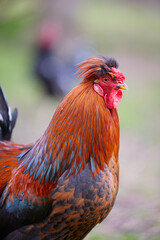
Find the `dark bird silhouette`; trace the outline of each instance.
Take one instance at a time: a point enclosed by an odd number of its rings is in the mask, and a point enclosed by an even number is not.
[[[38,80],[40,80],[46,90],[46,92],[50,95],[64,96],[65,95],[67,90],[68,90],[68,85],[70,84],[70,80],[67,85],[64,83],[66,82],[61,82],[63,77],[62,75],[64,71],[65,76],[68,76],[68,72],[65,70],[69,71],[63,63],[57,56],[56,52],[56,48],[58,44],[60,38],[60,34],[61,30],[59,25],[55,25],[45,24],[46,25],[42,25],[42,27],[40,31],[36,45],[35,52],[36,53],[34,70],[36,76]]]
[[[7,103],[5,95],[1,87],[0,88],[0,141],[5,140],[9,140],[11,139],[12,131],[15,125],[17,117],[17,110],[16,107],[11,115],[11,112],[10,108]]]
[[[47,93],[52,96],[65,96],[78,82],[75,81],[75,66],[80,62],[95,55],[95,50],[87,45],[88,44],[83,45],[79,43],[78,48],[71,50],[74,52],[70,56],[68,60],[61,58],[57,55],[57,45],[62,44],[60,43],[61,27],[57,24],[44,24],[40,30],[37,41],[35,50],[34,67],[34,71],[35,75],[40,82],[43,86]]]
[[[79,240],[84,238],[91,230],[95,225],[103,221],[109,213],[113,206],[117,195],[119,179],[119,165],[118,161],[119,145],[119,121],[116,107],[117,107],[122,98],[122,89],[128,89],[124,82],[125,78],[123,74],[117,69],[118,65],[116,60],[107,57],[105,58],[92,58],[85,61],[79,66],[78,71],[79,76],[83,81],[67,94],[58,107],[48,127],[42,137],[32,144],[26,145],[19,145],[12,142],[0,141],[0,189],[1,193],[0,228],[0,233],[1,239],[10,240],[24,240],[28,239],[37,240],[67,240]]]

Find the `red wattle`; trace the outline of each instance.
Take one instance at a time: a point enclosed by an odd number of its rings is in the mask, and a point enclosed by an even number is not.
[[[123,91],[119,90],[114,92],[113,91],[109,94],[105,94],[104,99],[106,106],[110,109],[117,108],[122,98],[123,93],[121,92]]]

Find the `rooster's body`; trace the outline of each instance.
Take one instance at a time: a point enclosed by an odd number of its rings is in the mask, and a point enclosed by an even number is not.
[[[119,141],[119,122],[116,107],[122,96],[120,88],[125,89],[124,80],[124,76],[116,69],[117,65],[115,60],[107,58],[98,58],[94,59],[90,59],[82,64],[79,69],[80,76],[85,79],[65,97],[57,109],[53,117],[49,126],[42,137],[35,144],[25,145],[18,145],[11,142],[0,142],[0,176],[1,204],[0,221],[1,219],[0,233],[3,239],[29,239],[38,240],[42,239],[47,240],[51,239],[56,240],[60,239],[77,240],[83,239],[86,235],[95,225],[103,220],[109,213],[114,203],[118,189],[119,167],[118,161]],[[113,80],[115,85],[114,90],[110,92],[111,88],[109,84],[107,88],[103,87],[107,75],[109,83]],[[101,77],[103,77],[103,83]]]

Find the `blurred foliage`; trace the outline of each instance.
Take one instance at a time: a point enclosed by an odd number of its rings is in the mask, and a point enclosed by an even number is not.
[[[120,236],[116,238],[117,237],[113,238],[107,237],[108,238],[101,236],[95,236],[88,238],[85,239],[88,240],[140,240],[139,237],[136,236],[131,234],[127,234]]]
[[[151,6],[147,8],[142,4],[134,4],[132,3],[128,4],[122,1],[105,1],[101,0],[99,1],[96,0],[92,1],[87,1],[86,5],[82,5],[78,12],[76,12],[77,18],[79,19],[79,23],[85,30],[89,35],[91,35],[103,52],[103,50],[108,48],[110,49],[127,51],[132,52],[137,51],[149,56],[154,54],[159,55],[160,41],[160,19],[159,8],[156,10]],[[81,13],[83,12],[83,18]]]
[[[19,101],[23,104],[27,103],[32,106],[32,102],[37,100],[41,93],[42,94],[41,90],[41,86],[38,85],[35,80],[33,76],[31,58],[31,52],[24,48],[19,47],[15,45],[14,47],[7,44],[3,44],[3,46],[0,46],[0,74],[1,78],[0,83],[3,87],[5,92],[8,97],[8,100],[14,98],[18,103]]]
[[[10,0],[4,0],[6,1],[1,1],[0,6],[0,13],[1,11],[0,20],[0,34],[1,38],[8,40],[6,41],[11,41],[19,39],[22,34],[24,34],[27,29],[28,26],[30,26],[31,21],[34,17],[34,14],[35,10],[34,5],[32,1],[16,0],[8,1]]]
[[[85,240],[141,240],[141,238],[136,235],[130,234],[123,234],[117,237],[112,237],[98,236],[86,237]],[[152,238],[151,236],[150,240],[159,240],[159,237],[154,237]]]

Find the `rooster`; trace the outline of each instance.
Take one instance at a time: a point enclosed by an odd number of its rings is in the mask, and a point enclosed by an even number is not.
[[[83,81],[67,94],[58,107],[44,135],[33,144],[25,145],[19,145],[12,142],[0,141],[0,180],[1,202],[0,219],[1,223],[0,228],[0,233],[1,239],[10,240],[27,240],[25,239],[40,240],[79,240],[84,238],[91,230],[95,225],[103,221],[109,213],[113,206],[117,195],[119,179],[119,165],[118,161],[119,143],[119,120],[117,111],[117,107],[122,98],[122,89],[126,90],[128,86],[124,83],[125,77],[118,69],[118,64],[115,59],[108,57],[87,59],[79,65],[77,72]]]

